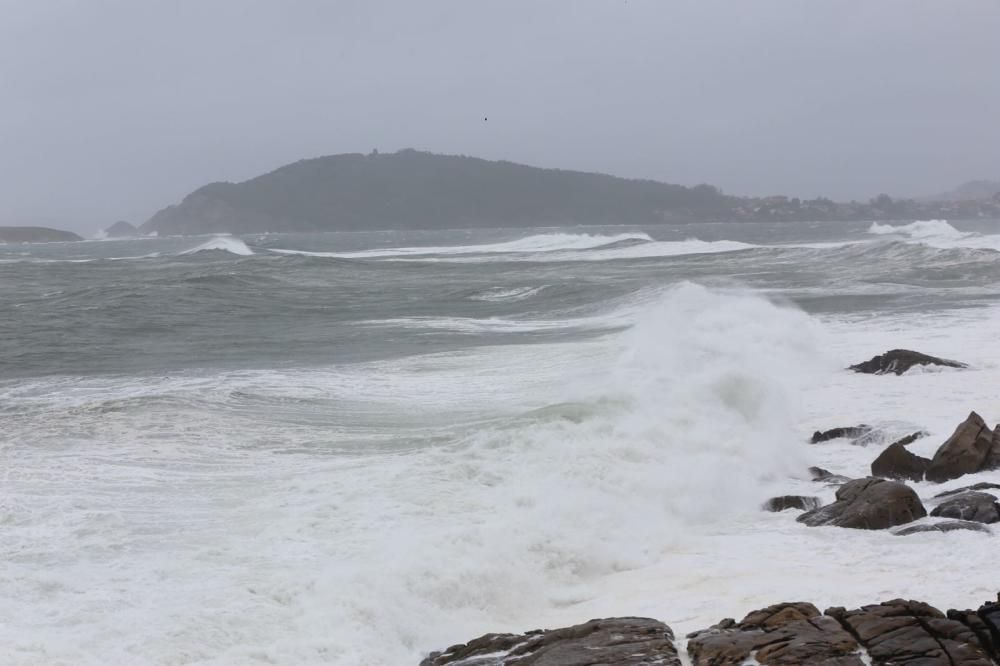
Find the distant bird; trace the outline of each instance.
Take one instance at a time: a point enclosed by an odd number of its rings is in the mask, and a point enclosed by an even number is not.
[[[484,117],[484,122],[488,121],[488,117]]]

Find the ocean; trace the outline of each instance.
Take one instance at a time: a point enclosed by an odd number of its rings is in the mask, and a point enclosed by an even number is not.
[[[973,409],[992,424],[1000,420],[1000,221],[737,224],[143,238],[0,247],[0,662],[7,664],[417,664],[425,653],[490,632],[561,626],[612,615],[655,616],[682,634],[781,600],[852,606],[906,596],[946,607],[973,607],[997,594],[996,536],[973,533],[894,535],[888,532],[805,527],[792,512],[764,513],[759,505],[773,495],[804,494],[831,500],[834,490],[809,480],[808,465],[861,477],[886,442],[919,429],[930,433],[910,448],[928,456]],[[914,370],[900,377],[853,374],[843,368],[898,346],[968,362],[970,370]],[[877,426],[881,434],[869,446],[807,443],[812,431],[860,423]],[[914,483],[921,496],[1000,476],[993,471],[943,484]]]

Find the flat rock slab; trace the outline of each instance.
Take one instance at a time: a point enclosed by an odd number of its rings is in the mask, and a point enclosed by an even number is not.
[[[929,523],[907,526],[893,533],[898,536],[907,536],[915,534],[932,532],[943,533],[957,531],[972,531],[990,534],[991,530],[982,523],[969,521],[956,520]]]
[[[873,374],[890,374],[901,375],[913,367],[931,365],[956,368],[967,368],[967,364],[952,360],[931,356],[910,350],[896,349],[874,357],[868,361],[853,365],[848,368],[858,373]]]
[[[560,629],[531,631],[524,634],[488,634],[467,643],[453,646],[440,653],[433,653],[421,662],[421,666],[569,666],[681,666],[673,641],[673,631],[666,625],[654,619],[630,617],[592,620],[582,624]]]

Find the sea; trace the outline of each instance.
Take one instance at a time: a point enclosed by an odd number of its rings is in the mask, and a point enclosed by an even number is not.
[[[910,449],[929,456],[973,409],[992,424],[1000,420],[1000,221],[752,223],[140,238],[0,247],[0,664],[321,664],[415,666],[428,652],[490,632],[517,632],[619,615],[651,616],[670,624],[677,636],[782,600],[851,607],[903,596],[946,607],[976,607],[1000,589],[997,534],[913,534],[802,526],[793,511],[765,513],[760,505],[774,495],[804,494],[831,501],[835,488],[810,480],[809,465],[861,477],[885,444],[912,431],[927,432]],[[855,374],[844,368],[895,347],[966,361],[970,369],[915,369],[899,377]],[[862,423],[879,429],[865,447],[842,440],[811,446],[812,431]],[[921,496],[978,481],[1000,481],[992,471],[942,484],[914,483]]]

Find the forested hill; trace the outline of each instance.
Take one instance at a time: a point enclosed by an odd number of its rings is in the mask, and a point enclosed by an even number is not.
[[[738,200],[706,185],[687,187],[645,180],[630,180],[606,175],[532,167],[513,163],[405,150],[390,154],[344,154],[299,161],[242,183],[211,183],[191,193],[180,204],[163,209],[142,226],[141,231],[165,234],[280,231],[465,228],[588,224],[655,223],[727,216]]]

